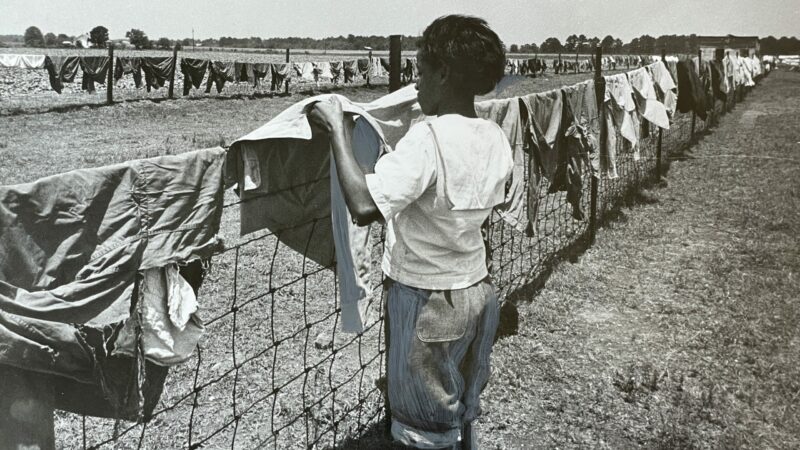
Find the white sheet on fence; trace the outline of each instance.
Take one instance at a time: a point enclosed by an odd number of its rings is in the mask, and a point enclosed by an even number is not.
[[[643,118],[663,129],[669,129],[669,119],[665,105],[658,101],[654,87],[654,80],[647,68],[643,67],[627,73],[632,88],[636,96],[637,109]]]
[[[45,55],[27,55],[5,54],[0,54],[0,67],[7,68],[38,69],[44,67]]]

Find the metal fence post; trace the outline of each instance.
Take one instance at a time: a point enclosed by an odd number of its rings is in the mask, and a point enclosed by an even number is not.
[[[402,35],[390,35],[390,72],[389,89],[391,93],[399,89],[401,85],[400,74],[401,76],[401,62],[402,40]]]
[[[292,69],[293,68],[289,67],[290,61],[290,50],[288,47],[286,50],[286,58],[287,70],[290,74]],[[288,95],[289,93],[289,80],[290,78],[287,73],[284,84],[285,88],[285,89],[284,93]]]
[[[178,65],[177,60],[178,45],[176,44],[173,49],[173,68],[170,75],[170,82],[168,92],[168,98],[173,100],[174,92],[174,87],[175,73]]]
[[[602,75],[602,47],[596,46],[595,50],[594,79],[596,99],[597,99],[598,120],[600,131],[600,135],[598,153],[598,158],[602,158],[602,156],[607,154],[607,130],[605,122],[604,106],[605,90],[605,81]],[[600,173],[596,173],[591,176],[590,183],[590,201],[589,234],[590,245],[594,243],[597,229],[598,201],[599,181]]]
[[[658,133],[656,153],[656,181],[661,181],[662,169],[662,147],[663,129],[660,127],[658,127]],[[662,64],[666,64],[666,48],[664,47],[661,52],[661,58]]]
[[[114,69],[114,59],[113,44],[109,44],[108,51],[109,64],[108,68],[107,81],[107,104],[113,104],[113,91]]]

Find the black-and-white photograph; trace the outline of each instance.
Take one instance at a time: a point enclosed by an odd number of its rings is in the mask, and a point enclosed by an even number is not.
[[[101,1],[1,0],[0,9],[0,450],[201,449],[798,449],[800,442],[800,5],[796,0],[635,0],[591,1],[367,0]]]

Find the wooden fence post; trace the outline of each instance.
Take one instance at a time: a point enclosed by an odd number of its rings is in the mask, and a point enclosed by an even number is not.
[[[602,48],[596,45],[595,50],[594,83],[597,102],[598,120],[600,131],[598,154],[598,158],[602,158],[602,156],[608,154],[607,149],[607,130],[605,122],[604,106],[605,92],[605,80],[602,75]],[[590,181],[590,215],[589,219],[590,237],[590,245],[594,243],[597,229],[598,201],[598,195],[601,173],[592,174]]]
[[[287,73],[285,80],[285,94],[289,95],[289,85],[290,81],[289,76],[288,74],[291,73],[292,68],[289,66],[290,62],[290,50],[288,47],[286,50],[286,56],[285,58],[287,66]]]
[[[390,70],[389,91],[393,92],[399,89],[401,85],[400,77],[402,68],[401,63],[402,39],[401,35],[390,35]]]
[[[662,145],[663,131],[661,127],[658,127],[658,133],[656,155],[656,181],[661,181],[662,167]],[[661,60],[664,65],[666,65],[666,48],[664,47],[661,52]]]
[[[114,74],[114,59],[113,44],[109,44],[108,51],[109,64],[108,68],[107,81],[107,104],[109,105],[113,104],[113,96]]]
[[[577,48],[576,46],[575,64],[574,73],[578,73],[579,71],[579,45],[580,45],[579,43]]]
[[[168,93],[168,97],[173,100],[174,94],[174,86],[175,74],[178,64],[177,55],[178,49],[178,45],[176,44],[173,49],[173,67],[172,71],[170,75],[170,81]]]
[[[367,72],[366,83],[367,87],[371,87],[371,82],[372,62],[372,50],[369,50],[368,55],[368,61],[367,68],[368,66]]]

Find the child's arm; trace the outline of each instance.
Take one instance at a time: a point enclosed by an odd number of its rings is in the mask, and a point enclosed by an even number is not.
[[[330,136],[332,151],[337,170],[339,182],[343,192],[348,209],[356,224],[364,226],[382,218],[381,214],[367,187],[365,175],[355,159],[351,148],[347,145],[344,132],[342,109],[338,101],[333,98],[331,102],[322,102],[315,104],[309,113],[309,118],[315,123],[321,126]]]

